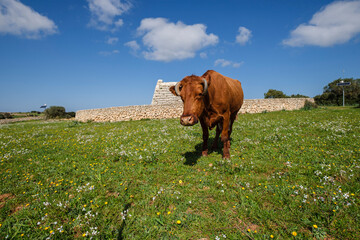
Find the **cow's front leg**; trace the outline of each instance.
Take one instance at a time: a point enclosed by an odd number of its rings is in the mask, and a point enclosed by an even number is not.
[[[208,128],[205,122],[206,121],[200,120],[201,125],[203,133],[203,141],[202,152],[202,156],[208,156],[208,143],[209,133]]]
[[[225,113],[224,115],[223,126],[221,134],[221,141],[222,141],[224,146],[223,149],[223,158],[225,159],[229,159],[230,157],[230,138],[229,134],[230,120],[230,113]]]

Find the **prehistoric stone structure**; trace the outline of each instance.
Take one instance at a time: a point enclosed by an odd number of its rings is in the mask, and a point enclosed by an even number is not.
[[[176,84],[176,82],[163,82],[163,80],[159,79],[157,82],[154,93],[151,105],[155,105],[174,104],[179,103],[181,104],[182,102],[180,98],[173,95],[169,90],[170,87]]]
[[[85,110],[76,111],[76,120],[81,121],[96,121],[101,122],[108,121],[112,122],[119,121],[137,120],[144,119],[155,119],[178,118],[182,114],[183,108],[181,98],[175,96],[169,91],[169,87],[176,84],[176,82],[163,82],[162,80],[158,80],[154,93],[151,105],[132,106]],[[266,111],[268,112],[286,110],[294,110],[301,109],[304,105],[306,100],[309,101],[314,102],[314,98],[278,98],[276,99],[245,99],[242,107],[239,113],[260,113]]]

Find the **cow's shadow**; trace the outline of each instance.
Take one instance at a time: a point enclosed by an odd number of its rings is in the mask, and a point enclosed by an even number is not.
[[[184,165],[193,166],[197,164],[199,158],[200,159],[202,156],[202,147],[203,143],[201,142],[195,146],[195,151],[189,152],[184,153],[183,155],[185,158],[185,160]],[[218,143],[218,148],[214,149],[211,148],[212,145],[214,141],[214,138],[209,138],[208,142],[209,150],[208,154],[211,154],[212,152],[216,152],[220,154],[222,154],[222,151],[223,145],[220,140]]]

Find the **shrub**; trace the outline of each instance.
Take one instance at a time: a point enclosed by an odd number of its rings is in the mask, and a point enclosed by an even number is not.
[[[67,112],[66,115],[67,118],[75,118],[76,113],[74,112]]]
[[[301,109],[306,110],[310,110],[318,107],[318,106],[317,104],[310,101],[306,100],[303,108]]]
[[[80,122],[75,120],[75,121],[70,122],[68,125],[68,127],[72,128],[73,127],[79,126],[81,123]]]
[[[6,112],[2,112],[4,113],[0,113],[0,119],[12,119],[13,117],[10,113]]]
[[[65,118],[66,116],[65,108],[61,106],[51,106],[44,111],[46,119],[61,118]]]

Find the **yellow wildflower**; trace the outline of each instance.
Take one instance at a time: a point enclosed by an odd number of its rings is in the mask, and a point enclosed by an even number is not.
[[[293,236],[297,236],[297,234],[295,231],[293,232],[292,233]]]

